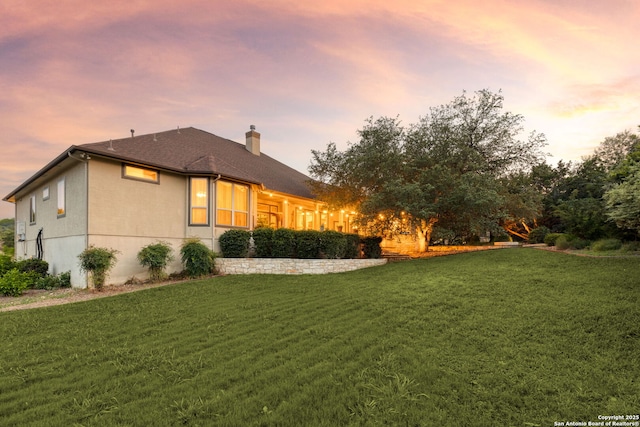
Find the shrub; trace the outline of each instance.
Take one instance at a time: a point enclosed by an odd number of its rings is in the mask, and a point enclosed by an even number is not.
[[[509,234],[502,230],[500,230],[495,234],[493,236],[493,241],[496,242],[508,242],[512,241],[512,239]]]
[[[609,251],[621,249],[622,245],[621,241],[617,239],[602,239],[593,243],[591,249],[594,251]]]
[[[50,275],[36,279],[34,286],[35,289],[42,289],[49,290],[61,288],[67,288],[71,286],[70,277],[70,272],[65,272],[58,275]]]
[[[314,230],[303,230],[295,232],[295,245],[297,258],[308,259],[320,258],[321,240],[321,232]]]
[[[363,253],[365,258],[380,258],[382,251],[380,244],[382,241],[382,237],[376,236],[372,236],[368,237],[365,237],[361,239],[363,246]]]
[[[251,236],[250,232],[246,230],[230,229],[222,234],[219,239],[220,249],[223,257],[228,258],[239,258],[246,257],[248,253]]]
[[[557,239],[562,236],[564,236],[564,234],[560,233],[548,233],[544,238],[544,243],[548,246],[556,246]]]
[[[17,262],[16,267],[19,271],[27,273],[33,272],[39,277],[46,277],[48,274],[49,264],[45,261],[40,259],[34,258],[26,259]]]
[[[16,267],[14,262],[12,260],[11,256],[7,255],[4,255],[0,254],[0,277],[6,273],[7,272]]]
[[[71,273],[72,272],[69,271],[61,273],[57,276],[61,288],[67,288],[71,287]]]
[[[142,248],[137,255],[137,259],[141,265],[149,269],[149,277],[151,281],[160,281],[167,277],[165,270],[169,262],[173,260],[172,247],[166,242],[160,241],[156,243],[148,245]]]
[[[34,282],[34,273],[20,272],[17,268],[13,268],[0,277],[0,293],[6,296],[19,296]]]
[[[545,226],[541,226],[531,230],[528,235],[528,243],[534,244],[543,243],[546,236],[550,233],[550,229]]]
[[[345,257],[347,241],[346,235],[336,231],[329,230],[320,233],[320,253],[321,257],[331,259],[340,259]]]
[[[344,258],[348,259],[352,259],[359,258],[361,250],[360,249],[360,236],[357,234],[344,234],[345,240],[345,249]]]
[[[632,242],[627,242],[622,245],[621,250],[625,252],[633,252],[640,251],[640,241],[630,241]]]
[[[273,247],[274,233],[274,229],[269,227],[261,227],[253,230],[252,236],[254,241],[255,251],[255,256],[261,258],[268,258],[272,257]]]
[[[184,241],[181,247],[181,260],[185,267],[186,272],[188,276],[193,278],[211,274],[215,272],[215,254],[197,238],[189,238]]]
[[[579,250],[588,247],[590,243],[589,241],[569,234],[562,234],[556,239],[555,244],[556,248],[560,250],[575,249]]]
[[[272,256],[276,258],[293,258],[296,252],[295,241],[296,241],[295,234],[294,230],[284,228],[280,228],[274,231],[272,252]]]
[[[80,261],[80,266],[81,270],[90,273],[94,288],[101,291],[105,282],[108,271],[114,266],[117,261],[116,254],[120,253],[117,250],[91,246],[84,250],[78,257]]]
[[[570,241],[571,247],[572,249],[576,249],[578,250],[588,248],[590,244],[590,241],[585,239],[579,238],[576,237]]]

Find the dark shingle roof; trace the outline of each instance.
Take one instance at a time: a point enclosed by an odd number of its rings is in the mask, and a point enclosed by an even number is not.
[[[245,145],[215,135],[204,131],[190,127],[152,134],[76,146],[76,149],[121,160],[186,174],[210,174],[257,184],[263,184],[267,189],[310,199],[315,198],[305,182],[311,178],[263,153],[258,156],[246,150]]]

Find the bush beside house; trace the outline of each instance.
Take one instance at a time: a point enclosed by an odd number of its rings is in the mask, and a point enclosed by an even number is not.
[[[137,259],[141,265],[149,269],[149,279],[152,281],[159,281],[163,279],[167,276],[165,270],[168,264],[173,258],[171,246],[168,243],[160,241],[143,247],[137,255]]]
[[[215,272],[215,253],[212,251],[197,238],[189,238],[184,241],[180,250],[181,256],[181,260],[185,268],[185,272],[187,276],[193,278],[205,276]]]
[[[84,250],[78,257],[80,261],[80,266],[81,270],[90,274],[95,289],[102,290],[109,270],[114,266],[117,261],[116,253],[120,253],[117,250],[91,246]]]
[[[274,235],[274,229],[270,227],[260,227],[253,230],[252,235],[254,243],[255,256],[259,258],[271,258],[273,253]]]
[[[46,261],[37,259],[26,259],[21,261],[15,262],[7,255],[0,255],[0,294],[7,296],[20,296],[26,289],[45,289],[49,290],[53,289],[70,287],[70,272],[65,272],[58,275],[52,275],[48,274],[48,269],[49,265]]]
[[[222,234],[219,239],[220,249],[223,257],[230,258],[238,258],[247,257],[249,250],[251,237],[251,233],[247,230],[231,229]]]
[[[274,230],[268,227],[262,227],[249,232],[242,230],[229,230],[221,235],[220,239],[221,255],[226,258],[246,257],[249,252],[246,248],[247,242],[253,239],[253,258],[288,258],[311,259],[349,259],[360,258],[361,248],[364,244],[364,258],[380,258],[382,251],[380,245],[382,238],[378,237],[370,237],[362,238],[356,234],[342,233],[335,231],[295,230],[283,228]]]

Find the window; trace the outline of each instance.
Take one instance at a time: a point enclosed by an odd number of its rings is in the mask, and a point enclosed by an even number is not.
[[[239,227],[248,227],[249,188],[247,186],[223,181],[217,181],[217,196],[216,202],[217,214],[217,224]]]
[[[266,226],[274,228],[280,228],[281,219],[279,212],[278,206],[264,203],[259,203],[257,207],[258,208],[257,219],[257,226]]]
[[[30,198],[29,208],[29,212],[30,224],[35,224],[36,222],[36,196],[32,195]]]
[[[313,211],[308,210],[304,210],[300,207],[301,208],[296,209],[296,224],[295,229],[300,230],[310,230],[314,229],[314,220],[315,216]]]
[[[61,178],[57,183],[57,217],[61,217],[65,216],[66,212],[66,193],[65,178]]]
[[[154,183],[159,183],[159,173],[158,171],[135,166],[129,165],[123,165],[123,177],[126,178],[144,181]]]
[[[209,216],[208,211],[209,199],[208,192],[209,182],[208,178],[190,178],[190,225],[209,225]]]
[[[43,200],[48,200],[50,197],[50,187],[48,186],[43,189],[42,194]]]

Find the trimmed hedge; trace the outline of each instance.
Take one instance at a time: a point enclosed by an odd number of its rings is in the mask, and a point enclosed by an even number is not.
[[[251,256],[259,258],[290,258],[313,259],[349,259],[360,258],[362,242],[359,235],[343,233],[337,231],[297,230],[282,228],[275,230],[269,227],[260,227],[250,232],[242,230],[229,230],[220,237],[220,246],[223,257],[233,258]],[[379,257],[381,253],[380,244],[382,238],[372,238],[371,249],[368,253],[370,257]],[[245,233],[249,233],[253,241],[252,251],[248,251],[247,237]]]
[[[360,236],[357,234],[345,234],[345,253],[344,258],[349,259],[355,259],[361,257],[361,247]]]
[[[272,256],[275,258],[295,258],[296,250],[296,239],[294,230],[285,228],[280,228],[274,231],[272,251]]]
[[[302,259],[316,259],[320,258],[321,242],[321,231],[311,230],[304,230],[295,232],[296,257]]]
[[[255,256],[259,258],[268,258],[272,257],[273,251],[274,229],[269,227],[260,227],[253,230],[252,235],[254,243],[255,249]]]
[[[246,230],[235,229],[231,229],[226,231],[220,236],[219,241],[222,256],[228,258],[242,258],[247,256],[248,254],[251,236],[250,232]]]
[[[320,233],[320,257],[328,259],[340,259],[345,258],[347,241],[346,235],[340,232],[328,230]]]
[[[380,258],[382,253],[382,248],[381,250],[380,244],[382,241],[382,237],[376,236],[372,236],[368,237],[365,237],[361,239],[363,246],[363,252],[365,258]]]

